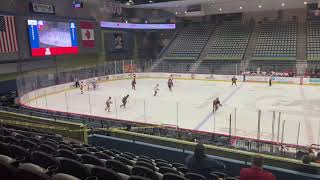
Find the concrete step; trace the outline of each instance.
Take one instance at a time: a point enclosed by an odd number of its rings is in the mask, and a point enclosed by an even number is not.
[[[247,69],[247,68],[254,53],[254,52],[256,45],[257,38],[260,30],[261,25],[255,23],[252,30],[249,42],[248,43],[246,50],[241,63],[241,70],[243,70]]]

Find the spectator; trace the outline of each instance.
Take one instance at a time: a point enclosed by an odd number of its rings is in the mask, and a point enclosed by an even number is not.
[[[303,165],[297,169],[296,170],[300,172],[311,174],[317,174],[317,170],[316,169],[311,167],[310,165],[312,161],[312,159],[310,155],[305,155],[302,157],[302,161]]]
[[[276,179],[274,175],[271,173],[267,171],[263,170],[263,166],[264,160],[262,156],[258,155],[257,155],[252,158],[252,167],[250,168],[245,168],[241,169],[240,174],[240,180],[274,180]]]
[[[225,165],[223,163],[216,160],[207,156],[205,153],[205,148],[203,144],[199,143],[195,146],[194,154],[187,157],[186,159],[186,163],[187,167],[190,171],[190,172],[200,174],[210,179],[210,175],[209,174],[214,170],[223,170],[225,169]]]
[[[311,163],[311,159],[309,155],[304,155],[302,158],[303,165],[304,164],[310,164]]]
[[[314,153],[310,153],[309,156],[311,160],[311,162],[316,162],[316,155]]]
[[[297,151],[296,155],[296,159],[301,160],[304,155],[309,154],[307,153],[300,149],[300,150]]]
[[[318,154],[317,152],[316,161],[314,162],[319,163],[320,163],[320,151]]]

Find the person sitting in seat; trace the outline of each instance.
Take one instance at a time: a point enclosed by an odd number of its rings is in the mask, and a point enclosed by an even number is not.
[[[252,159],[252,167],[248,168],[242,168],[240,172],[240,180],[276,180],[275,176],[271,173],[267,171],[263,170],[263,165],[264,161],[263,157],[259,155],[255,155]]]
[[[186,160],[186,165],[190,172],[200,174],[210,179],[210,175],[209,175],[212,171],[221,170],[219,171],[223,171],[225,170],[225,166],[223,163],[216,160],[212,158],[205,154],[205,148],[203,144],[199,143],[195,146],[194,153],[194,154],[187,157]]]

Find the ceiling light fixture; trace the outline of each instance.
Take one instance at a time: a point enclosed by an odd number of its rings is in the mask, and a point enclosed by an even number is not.
[[[262,5],[260,5],[257,7],[262,8]]]
[[[242,5],[241,7],[240,5],[240,9],[243,9]]]
[[[304,3],[304,5],[307,5],[308,4],[305,0]]]
[[[282,3],[281,6],[285,6],[285,3]]]
[[[219,12],[220,11],[223,9],[219,8]]]

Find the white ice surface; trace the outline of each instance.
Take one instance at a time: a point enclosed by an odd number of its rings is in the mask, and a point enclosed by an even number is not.
[[[299,139],[299,145],[319,144],[320,118],[320,87],[314,86],[309,86],[274,84],[271,88],[265,83],[243,83],[239,82],[237,87],[231,86],[230,82],[199,81],[197,80],[175,80],[174,83],[173,93],[168,90],[166,79],[138,79],[137,84],[136,91],[131,89],[131,80],[125,80],[111,81],[99,84],[98,90],[92,91],[86,91],[82,95],[79,89],[76,89],[39,98],[29,103],[30,106],[54,110],[120,119],[153,124],[160,124],[177,125],[181,128],[226,134],[229,133],[230,115],[231,113],[231,135],[252,138],[257,138],[258,120],[258,110],[261,109],[261,139],[271,141],[277,141],[278,137],[278,126],[279,112],[281,112],[279,135],[279,143],[282,138],[282,125],[284,124],[283,142],[293,144],[297,144],[298,130],[298,124],[301,123]],[[212,114],[212,102],[215,97],[219,97],[223,105],[216,113]],[[111,112],[104,111],[106,98],[112,97],[113,104],[111,108]],[[120,107],[122,97],[128,94],[130,95],[126,109]],[[156,84],[160,84],[160,90],[158,96],[153,96],[153,89]],[[272,127],[273,111],[275,111],[274,136],[272,140]]]

